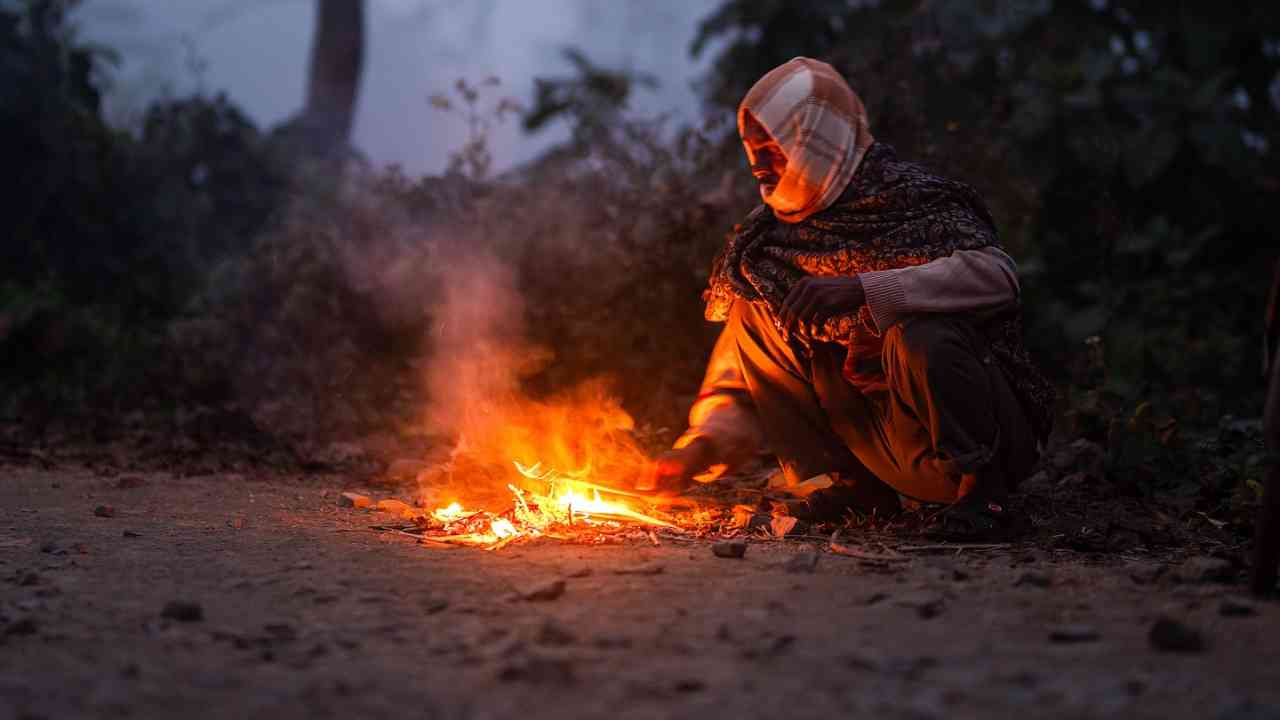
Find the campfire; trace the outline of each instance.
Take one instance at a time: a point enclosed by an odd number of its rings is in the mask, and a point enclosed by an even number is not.
[[[512,498],[511,508],[501,512],[465,509],[457,500],[418,519],[425,541],[482,546],[488,549],[498,549],[517,541],[542,537],[566,540],[600,540],[606,537],[640,529],[662,528],[679,532],[682,528],[674,522],[633,508],[629,502],[641,505],[642,497],[625,491],[596,484],[587,480],[588,468],[571,474],[543,468],[539,463],[529,467],[513,460],[513,465],[520,477],[546,489],[539,491],[526,490],[513,484],[507,486]]]
[[[414,519],[416,533],[427,543],[476,546],[496,550],[509,545],[543,538],[582,543],[600,543],[633,539],[657,542],[659,535],[680,535],[696,530],[706,518],[690,500],[664,502],[630,491],[631,481],[652,470],[652,460],[639,444],[632,419],[602,384],[586,383],[567,393],[537,401],[517,392],[488,393],[492,400],[479,402],[487,393],[468,392],[451,410],[458,437],[448,460],[419,475],[419,504],[425,510]]]
[[[659,509],[651,499],[629,491],[633,481],[651,470],[653,449],[670,440],[639,429],[605,380],[590,379],[554,393],[531,394],[528,380],[555,366],[555,352],[525,340],[522,297],[507,265],[487,256],[471,256],[463,246],[452,250],[458,269],[448,275],[442,290],[426,378],[430,399],[423,425],[450,438],[450,456],[419,474],[417,505],[421,508],[410,531],[429,544],[467,545],[493,549],[546,538],[596,544],[631,538],[657,542],[658,535],[688,534],[706,520],[691,503],[666,503]]]

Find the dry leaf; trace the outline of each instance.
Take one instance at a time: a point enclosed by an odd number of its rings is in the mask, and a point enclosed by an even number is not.
[[[794,528],[797,523],[797,518],[790,516],[779,516],[772,519],[771,524],[771,528],[775,536],[780,538],[785,536]]]

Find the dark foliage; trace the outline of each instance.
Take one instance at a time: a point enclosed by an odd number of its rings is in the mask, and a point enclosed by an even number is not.
[[[1110,389],[1131,400],[1191,394],[1218,410],[1224,393],[1236,410],[1256,414],[1260,395],[1255,338],[1277,222],[1261,208],[1280,185],[1275,171],[1280,142],[1277,87],[1280,64],[1280,12],[1270,3],[1154,2],[1127,1],[1002,3],[889,1],[868,3],[731,0],[702,23],[693,52],[723,42],[703,87],[711,107],[730,109],[760,74],[798,54],[826,59],[842,70],[866,100],[875,133],[900,151],[977,185],[994,208],[1006,242],[1023,265],[1031,339],[1047,366],[1064,382],[1071,376],[1062,348],[1077,348],[1094,334],[1106,338]]]

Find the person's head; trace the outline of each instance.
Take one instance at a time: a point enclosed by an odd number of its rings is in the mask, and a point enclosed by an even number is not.
[[[828,64],[808,58],[797,57],[767,73],[748,92],[738,108],[738,127],[753,174],[761,185],[761,196],[780,220],[798,222],[827,207],[843,192],[867,149],[873,141],[862,102],[839,73]]]

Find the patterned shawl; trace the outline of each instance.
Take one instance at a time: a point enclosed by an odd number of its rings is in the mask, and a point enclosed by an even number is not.
[[[976,191],[962,183],[938,177],[915,164],[898,160],[891,147],[877,141],[868,149],[850,183],[831,206],[799,223],[781,223],[766,206],[757,207],[735,230],[714,262],[708,290],[704,293],[707,320],[724,322],[735,299],[766,304],[775,319],[791,287],[804,276],[851,276],[863,272],[923,264],[959,251],[999,245],[995,224]],[[1036,370],[1022,344],[1019,313],[1012,313],[982,326],[995,358],[1006,371],[1042,439],[1049,433],[1054,387]],[[812,341],[840,343],[850,349],[845,376],[857,384],[851,373],[855,358],[876,354],[883,342],[867,307],[863,306],[857,313],[831,318],[809,338],[797,338],[802,345]]]

